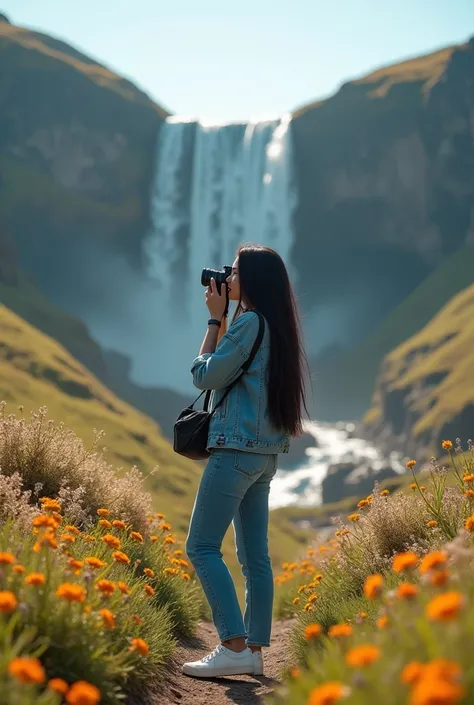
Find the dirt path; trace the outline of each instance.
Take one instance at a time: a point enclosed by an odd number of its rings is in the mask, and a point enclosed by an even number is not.
[[[218,679],[201,680],[181,675],[180,667],[183,662],[197,660],[214,649],[218,642],[213,625],[205,623],[200,624],[197,636],[192,642],[179,648],[174,659],[175,665],[168,678],[164,691],[157,696],[155,705],[229,705],[233,704],[252,705],[261,705],[264,696],[270,693],[279,682],[279,677],[288,657],[287,641],[291,625],[291,621],[281,621],[274,624],[271,648],[265,650],[265,676],[235,676]]]

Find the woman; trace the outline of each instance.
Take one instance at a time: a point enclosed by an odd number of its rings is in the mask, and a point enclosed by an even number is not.
[[[289,438],[301,433],[303,407],[306,411],[303,370],[306,359],[303,351],[297,308],[286,268],[280,256],[272,249],[256,245],[246,245],[239,248],[227,283],[230,300],[239,301],[229,332],[222,334],[224,312],[226,307],[225,284],[218,293],[214,279],[206,293],[206,301],[211,317],[199,355],[192,364],[193,382],[198,389],[213,390],[213,407],[219,402],[226,389],[242,372],[241,367],[249,357],[259,332],[259,313],[263,315],[264,333],[262,341],[249,367],[211,419],[208,442],[211,455],[203,475],[196,499],[186,545],[186,552],[194,566],[212,610],[213,618],[221,643],[213,652],[200,661],[184,664],[183,672],[188,675],[205,678],[241,674],[263,675],[262,648],[270,645],[273,598],[273,576],[268,550],[268,502],[270,483],[276,471],[278,453],[289,451]],[[232,578],[222,558],[221,544],[231,522],[233,522],[238,556],[246,582],[246,610],[243,620]]]

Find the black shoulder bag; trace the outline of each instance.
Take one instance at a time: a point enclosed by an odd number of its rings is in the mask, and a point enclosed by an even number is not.
[[[264,319],[260,313],[256,312],[259,319],[259,331],[249,357],[243,364],[241,368],[241,373],[230,385],[212,412],[208,411],[209,403],[212,390],[207,390],[203,410],[195,410],[194,406],[205,392],[201,393],[192,404],[181,412],[174,425],[174,451],[186,457],[197,460],[208,458],[210,454],[207,448],[210,421],[213,415],[242,376],[248,369],[254,358],[261,344],[264,333]]]

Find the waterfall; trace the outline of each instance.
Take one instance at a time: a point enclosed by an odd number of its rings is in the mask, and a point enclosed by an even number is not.
[[[157,281],[158,293],[154,301],[156,320],[173,351],[172,370],[167,370],[166,381],[169,386],[189,391],[190,381],[189,367],[205,332],[207,316],[200,276],[203,267],[221,268],[223,264],[232,264],[237,246],[243,242],[255,242],[271,246],[279,252],[293,275],[291,264],[292,232],[292,214],[297,201],[293,181],[290,115],[279,119],[256,122],[209,125],[201,122],[169,118],[161,128],[152,196],[152,230],[146,244],[151,276]]]

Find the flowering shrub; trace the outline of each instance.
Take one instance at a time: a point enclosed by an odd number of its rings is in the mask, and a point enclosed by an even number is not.
[[[293,596],[289,595],[297,620],[292,639],[292,656],[301,665],[289,671],[285,692],[277,695],[274,701],[302,705],[328,705],[341,702],[351,705],[369,705],[382,702],[386,705],[453,705],[474,702],[474,668],[467,644],[474,640],[474,576],[474,515],[470,485],[474,483],[474,461],[472,443],[466,453],[446,440],[442,446],[451,456],[453,467],[451,474],[432,460],[425,487],[414,474],[414,489],[411,495],[390,496],[375,489],[373,494],[359,503],[358,511],[348,517],[350,524],[340,526],[330,543],[331,552],[319,561],[320,583],[296,587],[296,581],[285,573],[276,580],[283,585],[293,584]],[[416,461],[410,461],[406,466],[413,470]],[[296,566],[292,575],[300,574]],[[382,534],[377,538],[377,526]]]

